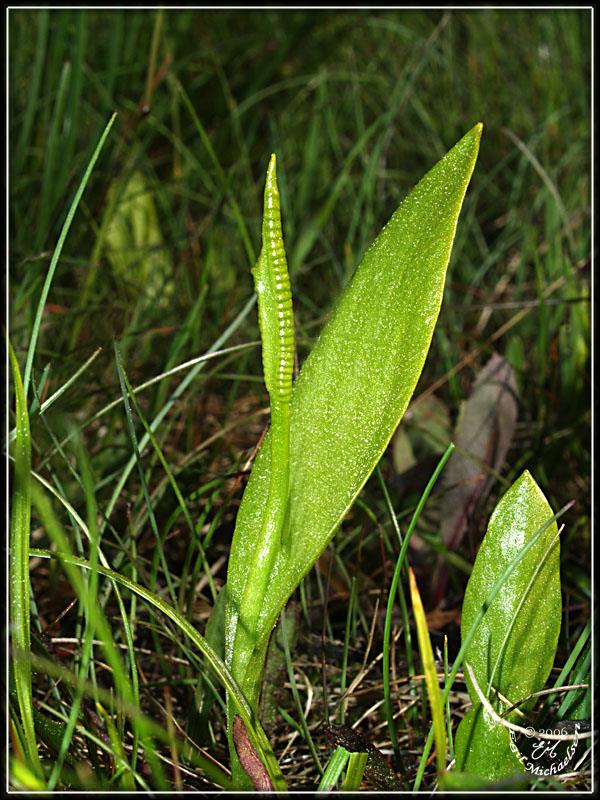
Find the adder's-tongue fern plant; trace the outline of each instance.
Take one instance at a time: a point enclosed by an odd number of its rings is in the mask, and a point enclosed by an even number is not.
[[[279,195],[276,177],[276,158],[272,154],[266,180],[262,238],[263,243],[259,258],[253,272],[257,296],[265,383],[270,399],[271,422],[269,443],[271,468],[265,508],[261,522],[262,527],[246,565],[249,574],[255,577],[245,582],[235,634],[234,650],[250,652],[255,644],[254,634],[276,556],[283,543],[283,530],[289,494],[289,459],[290,413],[294,356],[294,329],[291,292],[282,234]]]
[[[291,297],[282,237],[274,155],[270,162],[266,183],[262,250],[254,271],[262,339],[265,381],[271,404],[271,428],[259,452],[239,510],[229,559],[228,580],[214,613],[225,610],[225,661],[256,716],[268,638],[285,603],[329,542],[381,456],[407,406],[424,365],[441,303],[446,272],[462,202],[476,161],[482,126],[473,127],[409,194],[366,253],[292,387],[293,331]],[[234,783],[241,789],[251,786],[236,755],[233,733],[236,706],[229,700],[228,713]]]

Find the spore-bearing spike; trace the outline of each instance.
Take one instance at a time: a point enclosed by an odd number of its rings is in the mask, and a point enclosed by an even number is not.
[[[267,325],[272,338],[271,357],[265,358],[265,372],[271,372],[266,378],[272,401],[288,402],[291,398],[294,354],[293,316],[291,290],[285,251],[283,243],[279,193],[276,178],[276,160],[273,154],[269,166],[265,190],[263,237],[263,252],[265,259],[265,278],[270,288],[268,299],[272,305],[263,312],[271,324]]]

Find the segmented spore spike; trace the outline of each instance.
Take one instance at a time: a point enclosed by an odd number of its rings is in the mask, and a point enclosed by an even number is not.
[[[261,272],[263,290],[269,287],[268,294],[263,294],[263,299],[269,301],[270,308],[265,308],[263,315],[263,323],[268,327],[271,355],[265,359],[265,367],[267,386],[272,400],[287,402],[291,399],[294,357],[294,339],[292,298],[286,256],[283,241],[279,193],[276,175],[276,157],[274,153],[270,159],[265,188],[263,226],[263,252],[264,266]]]

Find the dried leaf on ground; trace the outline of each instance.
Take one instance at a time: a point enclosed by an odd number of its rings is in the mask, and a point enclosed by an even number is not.
[[[456,450],[449,461],[442,479],[442,485],[445,490],[442,497],[440,530],[443,543],[450,549],[455,549],[461,541],[467,526],[469,515],[477,498],[487,490],[486,484],[493,473],[501,470],[514,434],[518,411],[517,388],[514,372],[506,360],[496,353],[481,371],[475,382],[470,397],[462,404],[455,435]]]

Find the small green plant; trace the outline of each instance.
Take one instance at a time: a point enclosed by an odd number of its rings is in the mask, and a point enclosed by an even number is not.
[[[522,702],[544,686],[554,662],[561,622],[560,551],[557,526],[550,506],[531,474],[525,471],[500,500],[491,516],[487,532],[479,549],[465,593],[461,624],[464,652],[465,678],[473,706],[458,726],[455,744],[457,769],[491,781],[497,781],[523,771],[523,766],[511,742],[509,729],[491,716],[491,709],[512,723],[519,721],[517,706],[523,711],[531,707],[533,700]],[[531,545],[507,578],[492,601],[488,599],[493,586],[513,560],[527,545]],[[490,704],[486,709],[481,696]]]
[[[258,715],[261,678],[270,634],[287,600],[329,542],[381,456],[407,406],[424,364],[441,304],[444,282],[461,206],[476,161],[482,128],[478,123],[412,190],[367,252],[292,387],[293,322],[273,156],[266,180],[262,249],[254,275],[259,304],[265,383],[271,399],[271,428],[259,452],[239,511],[229,559],[228,580],[215,611],[212,631],[219,631],[218,614],[224,612],[224,660],[254,713]],[[227,706],[234,786],[249,788],[251,784],[239,761],[232,729],[237,712],[231,700]],[[218,646],[218,634],[211,635]]]

